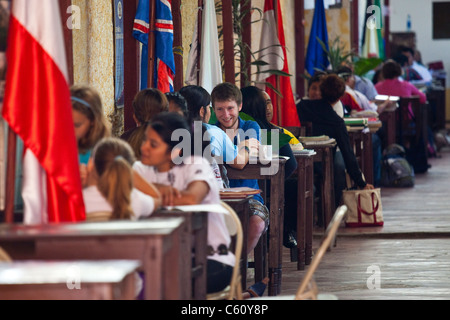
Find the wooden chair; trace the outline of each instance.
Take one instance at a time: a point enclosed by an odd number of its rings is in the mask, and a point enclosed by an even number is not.
[[[222,291],[210,294],[207,295],[207,300],[242,300],[242,289],[240,267],[240,263],[242,251],[243,241],[243,232],[241,223],[237,214],[229,205],[222,201],[221,204],[229,213],[225,215],[225,219],[227,226],[228,230],[231,236],[235,238],[234,241],[234,254],[236,260],[231,279],[230,284]]]
[[[337,300],[336,296],[328,294],[319,294],[317,286],[313,278],[315,272],[324,255],[333,243],[338,229],[347,211],[347,207],[345,205],[338,208],[328,226],[323,239],[319,248],[315,254],[309,267],[299,286],[295,295],[289,296],[262,297],[254,298],[255,299],[260,299],[265,300],[269,299],[282,300],[319,300]]]
[[[12,260],[10,256],[0,247],[0,262],[12,262]]]

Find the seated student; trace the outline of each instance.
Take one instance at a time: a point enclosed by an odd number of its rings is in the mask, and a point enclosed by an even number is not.
[[[384,64],[382,69],[384,80],[376,84],[377,91],[383,95],[387,95],[403,97],[419,96],[421,105],[427,103],[427,96],[413,85],[413,84],[407,81],[403,81],[398,78],[402,75],[402,69],[400,65],[393,60],[387,60]],[[427,152],[432,156],[436,156],[436,152],[434,149],[434,138],[431,130],[428,126],[428,146],[420,147],[420,151],[412,152],[412,154],[424,154]],[[420,167],[416,166],[416,172],[426,171],[429,166],[426,160],[425,154],[421,159],[422,159]],[[409,106],[409,117],[412,121],[414,117],[413,109]],[[404,148],[410,149],[410,145],[405,145]],[[411,155],[412,159],[416,157],[416,155]],[[428,149],[424,151],[421,149]]]
[[[393,57],[393,60],[399,64],[403,70],[402,77],[404,80],[415,84],[419,84],[424,83],[422,76],[413,68],[409,65],[408,58],[408,57],[400,53]]]
[[[420,52],[409,47],[401,46],[398,51],[401,54],[407,57],[408,67],[414,70],[418,74],[420,79],[416,82],[413,81],[414,84],[422,84],[429,85],[432,81],[432,76],[429,70],[421,63]]]
[[[183,148],[181,143],[186,136],[192,137],[191,128],[185,118],[175,113],[161,113],[153,118],[146,128],[145,133],[145,139],[141,147],[141,161],[135,162],[134,167],[147,181],[155,184],[162,193],[162,204],[166,206],[203,204],[220,204],[220,196],[215,177],[207,160],[200,156],[188,154]],[[208,216],[208,245],[210,249],[207,264],[207,293],[217,292],[223,289],[229,284],[234,264],[236,263],[234,255],[228,249],[222,252],[218,249],[222,247],[229,248],[231,244],[231,238],[228,232],[223,214],[210,212]],[[175,131],[182,129],[187,135],[173,140],[172,135]]]
[[[322,98],[321,100],[303,100],[297,105],[297,109],[300,121],[312,122],[313,136],[325,135],[335,139],[343,157],[345,168],[351,178],[360,189],[373,189],[373,186],[365,182],[361,172],[352,147],[344,120],[335,113],[331,106],[341,98],[345,91],[345,82],[338,75],[332,74],[324,77],[320,86]],[[342,192],[346,187],[345,174],[337,172],[335,166],[335,195],[336,205],[340,204]]]
[[[242,169],[246,163],[246,155],[245,147],[252,148],[257,148],[259,142],[255,139],[242,141],[239,146],[234,145],[231,140],[222,129],[214,125],[209,124],[211,113],[210,107],[211,103],[211,96],[202,86],[190,85],[180,89],[180,94],[184,96],[187,102],[188,110],[188,118],[190,122],[201,121],[211,137],[211,152],[220,164],[226,163],[232,167],[239,169]]]
[[[390,105],[390,101],[386,101],[379,105],[375,104],[375,96],[373,100],[369,100],[367,96],[355,88],[356,84],[356,79],[352,69],[348,67],[344,66],[337,70],[337,74],[342,78],[343,78],[346,84],[346,93],[350,95],[363,110],[369,111],[373,111],[380,114]]]
[[[262,92],[265,100],[266,106],[266,118],[268,122],[272,124],[273,116],[273,104],[270,96],[267,92],[263,91]],[[303,147],[298,139],[288,130],[284,128],[277,126],[275,126],[283,130],[283,133],[289,135],[292,139],[288,143],[292,146],[298,146],[301,151]]]
[[[143,193],[134,187],[132,166],[135,161],[134,153],[129,145],[120,138],[103,138],[96,146],[93,152],[93,156],[88,165],[88,170],[90,173],[90,183],[83,191],[83,196],[85,204],[87,217],[88,215],[100,212],[111,212],[111,220],[136,220],[142,217],[150,216],[153,212],[155,208],[159,206],[159,200]]]
[[[398,78],[402,76],[402,68],[396,61],[392,60],[387,60],[384,64],[382,68],[383,81],[377,83],[375,86],[379,94],[383,95],[404,97],[419,96],[422,104],[426,103],[427,99],[426,95],[419,90],[412,84],[406,81],[402,81]]]
[[[213,90],[211,96],[213,107],[218,120],[217,124],[229,137],[235,145],[240,145],[241,141],[254,138],[260,142],[260,126],[254,121],[245,121],[240,118],[239,113],[242,108],[242,94],[239,88],[233,84],[229,83],[224,83],[216,86]],[[259,194],[253,197],[250,202],[250,209],[251,215],[249,221],[248,235],[247,252],[251,252],[256,246],[261,236],[268,226],[269,222],[269,212],[262,198]],[[230,187],[249,187],[255,189],[260,189],[257,180],[238,180],[230,179]],[[251,150],[247,147],[242,147],[245,152],[245,160],[244,167],[248,162]]]
[[[187,103],[184,97],[178,92],[167,92],[165,94],[168,100],[169,104],[169,112],[175,112],[183,116],[187,116],[188,111],[187,108]]]
[[[317,72],[309,79],[308,84],[307,99],[315,100],[319,100],[322,99],[320,88],[321,81],[323,78],[327,73]],[[342,118],[344,117],[344,108],[341,101],[339,99],[333,106],[333,110]]]
[[[135,97],[133,103],[133,119],[135,120],[136,126],[123,134],[120,138],[128,142],[131,146],[138,160],[140,157],[140,147],[142,143],[145,131],[145,124],[158,114],[165,111],[169,111],[169,103],[165,95],[160,90],[152,88],[141,90]]]
[[[266,105],[266,100],[263,91],[254,86],[249,86],[241,89],[243,100],[242,111],[253,118],[263,130],[267,130],[267,132],[271,132],[271,130],[278,130],[282,133],[282,129],[272,124],[267,120]],[[297,213],[294,206],[294,208],[289,208],[285,211],[284,240],[283,242],[286,247],[291,248],[296,247],[297,245],[293,232],[295,231],[296,224],[288,223],[293,221],[295,222],[291,216],[295,215],[294,219],[295,219]],[[288,157],[285,167],[285,184],[297,167],[297,163],[289,143],[283,146],[278,146],[280,150],[274,150],[275,153],[279,153],[279,155]],[[292,184],[289,184],[289,188],[285,186],[286,195],[293,191],[293,197],[296,198],[296,189],[290,188]]]
[[[104,116],[101,98],[96,90],[87,86],[74,86],[70,87],[72,106],[72,112],[76,137],[78,146],[80,167],[80,173],[83,187],[86,185],[88,177],[87,170],[87,165],[91,156],[92,150],[97,142],[103,138],[111,135],[110,129]]]

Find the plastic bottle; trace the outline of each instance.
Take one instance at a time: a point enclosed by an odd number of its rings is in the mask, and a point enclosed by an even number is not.
[[[409,13],[407,16],[407,30],[408,32],[411,31],[412,25],[411,19],[411,15]]]

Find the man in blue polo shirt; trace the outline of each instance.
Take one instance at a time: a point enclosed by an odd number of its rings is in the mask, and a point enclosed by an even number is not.
[[[260,141],[260,126],[254,121],[244,121],[238,116],[242,108],[242,93],[238,87],[230,83],[223,83],[215,87],[211,94],[212,104],[218,120],[216,125],[226,133],[236,146],[241,145],[246,152],[243,165],[245,166],[249,161],[251,149],[247,146],[242,146],[241,141],[255,139]],[[269,212],[262,198],[259,194],[254,196],[250,203],[250,207],[251,215],[249,220],[247,252],[251,252],[256,246],[263,232],[267,229],[269,221]],[[259,189],[258,180],[236,180],[230,179],[230,187],[247,187]]]

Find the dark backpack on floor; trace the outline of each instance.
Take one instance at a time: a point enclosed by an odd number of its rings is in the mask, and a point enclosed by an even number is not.
[[[406,159],[405,157],[406,153],[404,148],[401,145],[394,144],[385,149],[383,153],[381,184],[381,185],[385,187],[397,187],[402,188],[413,187],[415,183],[415,178],[414,169]]]

